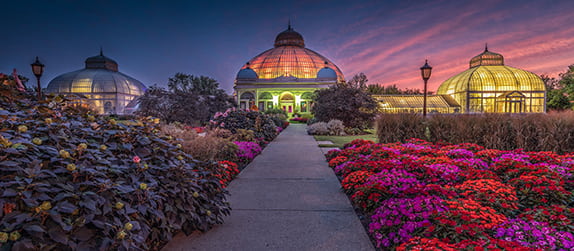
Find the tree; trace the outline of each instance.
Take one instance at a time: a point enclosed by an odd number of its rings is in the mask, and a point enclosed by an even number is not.
[[[559,89],[563,88],[560,86],[559,80],[558,80],[555,78],[542,74],[544,75],[540,75],[541,78],[545,85],[547,91],[550,91],[555,89]]]
[[[564,89],[565,93],[567,93],[569,97],[570,100],[574,100],[574,64],[569,66],[567,71],[563,73],[559,74],[560,79],[558,83],[559,87]]]
[[[357,85],[339,84],[326,89],[316,90],[314,101],[315,103],[311,110],[317,120],[327,122],[333,119],[341,120],[346,127],[365,129],[371,127],[377,111],[378,103],[367,93]]]
[[[353,88],[364,90],[368,89],[367,88],[367,84],[368,80],[367,76],[363,73],[362,72],[353,76],[353,77],[351,80],[347,81],[347,85],[348,85]]]
[[[554,110],[563,110],[571,108],[571,106],[570,101],[566,95],[566,94],[563,89],[552,89],[554,90],[547,91],[547,109]]]
[[[221,89],[219,89],[219,84],[216,80],[209,77],[203,76],[195,77],[197,76],[181,73],[176,73],[174,77],[168,79],[168,86],[169,90],[175,93],[181,92],[186,93],[193,93],[199,95],[216,95],[225,92]]]
[[[235,103],[232,97],[226,94],[224,90],[219,89],[219,83],[214,79],[204,76],[197,77],[181,73],[176,73],[174,77],[168,79],[168,90],[155,86],[149,89],[139,100],[140,108],[136,114],[144,116],[154,116],[168,122],[180,122],[195,125],[201,125],[206,123],[217,112],[224,111],[229,108],[234,107]]]
[[[546,75],[540,75],[541,78],[545,85],[546,91],[546,99],[547,109],[552,110],[562,110],[569,109],[571,106],[570,102],[561,82],[557,79]]]

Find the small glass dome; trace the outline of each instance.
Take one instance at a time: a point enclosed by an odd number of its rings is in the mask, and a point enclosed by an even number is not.
[[[301,34],[293,30],[290,24],[289,23],[288,28],[288,29],[278,34],[275,40],[274,47],[287,46],[294,46],[305,47],[304,39],[303,38]]]
[[[96,111],[102,114],[124,114],[124,110],[129,102],[145,93],[146,87],[139,81],[118,71],[118,64],[113,60],[104,56],[100,51],[100,55],[88,58],[85,62],[87,68],[59,75],[47,84],[46,93],[65,94],[75,94],[84,96],[90,100]]]
[[[258,77],[256,72],[250,68],[249,67],[249,63],[250,65],[249,61],[246,65],[247,65],[247,67],[239,71],[236,77],[236,79],[257,79]]]
[[[318,72],[317,75],[317,79],[331,79],[336,80],[337,78],[337,73],[332,69],[327,66],[328,64],[329,63],[325,62],[325,67]]]

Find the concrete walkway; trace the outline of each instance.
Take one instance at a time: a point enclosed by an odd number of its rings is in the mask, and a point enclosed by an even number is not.
[[[292,124],[277,138],[265,148],[262,154],[243,170],[240,175],[227,187],[231,194],[229,200],[233,209],[230,216],[225,219],[225,223],[217,226],[205,233],[197,233],[187,236],[179,234],[163,250],[342,250],[374,250],[368,237],[345,194],[341,190],[339,182],[333,172],[328,166],[322,153],[313,137],[306,134],[306,125]]]

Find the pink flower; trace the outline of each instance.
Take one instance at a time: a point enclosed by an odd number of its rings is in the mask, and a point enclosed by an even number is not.
[[[133,159],[134,163],[138,164],[139,162],[140,164],[141,158],[138,156],[134,156]]]

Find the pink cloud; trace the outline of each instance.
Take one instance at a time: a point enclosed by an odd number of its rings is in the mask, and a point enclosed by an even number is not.
[[[476,8],[466,11],[462,10],[447,21],[428,24],[430,28],[415,33],[413,26],[419,25],[426,18],[418,16],[413,17],[414,23],[408,22],[395,26],[382,26],[377,29],[371,29],[362,36],[357,36],[342,43],[336,59],[348,78],[359,72],[364,72],[369,78],[371,83],[397,84],[402,88],[422,88],[422,82],[418,68],[424,63],[423,59],[427,56],[434,68],[429,85],[429,90],[435,90],[444,80],[467,69],[469,59],[483,51],[483,42],[488,42],[491,51],[501,53],[505,58],[506,64],[539,74],[556,75],[566,69],[568,65],[574,64],[574,27],[562,25],[574,21],[571,15],[565,13],[570,10],[564,10],[551,16],[511,19],[514,10],[502,10],[484,12],[485,8]],[[403,28],[403,34],[396,34]],[[396,35],[387,37],[390,34]]]

